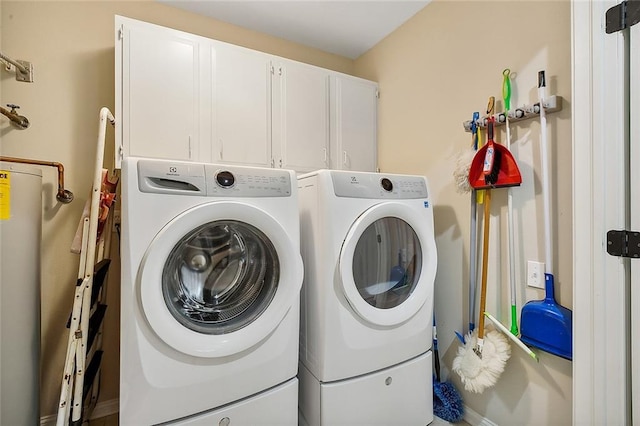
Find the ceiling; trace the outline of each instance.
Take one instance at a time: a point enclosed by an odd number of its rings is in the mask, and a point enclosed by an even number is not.
[[[299,0],[279,1],[265,0],[156,0],[161,3],[270,35],[339,55],[354,59],[364,53],[422,9],[431,0],[400,0],[390,1],[368,0],[335,1]]]

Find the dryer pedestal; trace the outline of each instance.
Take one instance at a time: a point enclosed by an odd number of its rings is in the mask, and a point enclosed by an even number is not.
[[[400,425],[411,425],[420,426],[430,424],[433,420],[432,371],[432,351],[428,352],[410,360],[386,369],[349,379],[325,383],[319,382],[302,363],[299,368],[300,392],[299,410],[304,422],[310,426],[329,426],[349,424],[362,424],[395,426]]]

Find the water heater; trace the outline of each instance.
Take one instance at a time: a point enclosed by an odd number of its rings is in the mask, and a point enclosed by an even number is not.
[[[0,162],[0,421],[0,425],[39,424],[40,330],[40,296],[41,274],[40,263],[42,208],[42,178],[41,171],[32,167],[10,162]]]

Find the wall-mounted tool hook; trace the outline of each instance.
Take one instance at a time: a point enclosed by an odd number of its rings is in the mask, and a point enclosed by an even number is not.
[[[11,71],[12,67],[15,67],[16,73],[16,80],[24,82],[34,82],[33,73],[33,66],[30,62],[21,60],[14,60],[0,52],[0,59],[5,65],[5,70]]]

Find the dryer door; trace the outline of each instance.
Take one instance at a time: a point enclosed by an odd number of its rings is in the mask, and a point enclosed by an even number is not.
[[[341,250],[339,267],[344,293],[348,302],[355,312],[365,320],[376,325],[389,326],[400,324],[415,315],[432,296],[437,260],[431,211],[422,216],[408,206],[398,203],[388,202],[376,205],[363,213],[350,228]]]
[[[247,349],[259,342],[275,329],[299,296],[302,278],[302,261],[299,253],[282,226],[267,213],[252,206],[236,202],[212,202],[195,207],[177,216],[162,229],[151,243],[144,257],[138,274],[140,295],[143,311],[152,329],[166,344],[183,353],[200,357],[218,357],[231,355]]]

